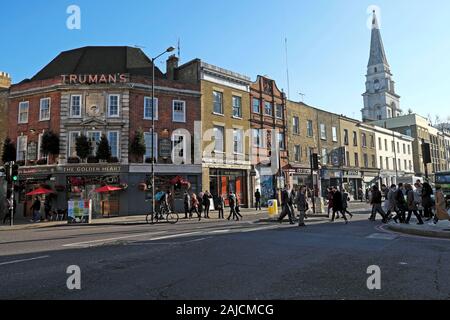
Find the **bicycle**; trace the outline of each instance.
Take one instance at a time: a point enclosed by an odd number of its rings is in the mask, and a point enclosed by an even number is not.
[[[179,217],[178,213],[173,212],[169,210],[166,206],[162,205],[161,205],[159,211],[155,213],[157,214],[151,213],[149,213],[146,217],[146,221],[148,224],[152,224],[152,225],[160,222],[161,221],[165,220],[170,224],[175,224],[179,221]]]

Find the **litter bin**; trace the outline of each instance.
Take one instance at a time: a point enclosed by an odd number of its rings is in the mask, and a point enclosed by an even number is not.
[[[276,217],[278,214],[278,201],[276,200],[269,200],[268,203],[268,209],[269,217],[272,218]]]

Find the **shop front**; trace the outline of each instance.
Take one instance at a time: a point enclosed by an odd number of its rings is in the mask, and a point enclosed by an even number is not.
[[[247,200],[248,198],[248,193],[247,189],[248,183],[247,174],[247,170],[218,169],[217,169],[209,169],[209,178],[210,182],[209,189],[210,193],[214,196],[218,195],[222,196],[225,200],[225,205],[228,205],[228,196],[230,192],[234,192],[239,200],[240,204],[245,207],[249,205]]]
[[[339,187],[341,186],[343,182],[342,177],[342,171],[335,169],[322,169],[321,172],[321,191],[322,197],[326,198],[328,195],[327,189],[330,187]]]
[[[344,189],[348,192],[353,199],[354,200],[361,200],[364,196],[362,178],[362,173],[358,170],[346,170],[348,171],[343,171],[343,185]],[[363,194],[361,195],[360,190]]]
[[[311,174],[311,169],[309,168],[302,167],[298,167],[290,165],[288,169],[285,170],[285,171],[289,177],[289,182],[291,186],[295,189],[296,189],[301,186],[306,186],[310,189],[314,188],[313,187],[313,180]]]
[[[380,172],[377,168],[377,170],[366,170],[362,171],[363,189],[365,190],[369,189],[373,186],[375,185],[379,185],[380,181]]]

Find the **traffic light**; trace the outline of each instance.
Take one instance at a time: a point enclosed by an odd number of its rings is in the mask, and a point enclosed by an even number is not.
[[[422,150],[423,160],[424,164],[428,164],[432,162],[431,155],[431,148],[429,143],[423,143],[422,146]]]
[[[319,158],[318,154],[314,153],[312,155],[312,169],[315,170],[319,170]]]
[[[13,164],[11,174],[11,178],[13,182],[17,182],[19,179],[19,166],[17,164]]]

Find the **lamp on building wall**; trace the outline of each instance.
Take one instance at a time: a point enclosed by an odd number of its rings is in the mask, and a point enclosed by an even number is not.
[[[165,51],[154,58],[151,58],[152,68],[152,84],[151,88],[152,94],[151,98],[152,114],[152,133],[151,137],[152,149],[152,164],[151,168],[152,186],[152,212],[155,212],[155,203],[156,205],[155,198],[155,143],[154,139],[155,127],[155,107],[154,103],[155,97],[155,89],[154,91],[155,83],[155,61],[160,57],[167,53],[171,52],[175,50],[175,48],[171,46],[165,50]]]

